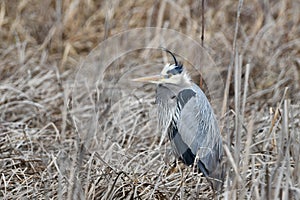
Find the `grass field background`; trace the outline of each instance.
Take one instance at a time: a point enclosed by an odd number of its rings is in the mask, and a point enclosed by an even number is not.
[[[235,1],[205,1],[205,25],[204,50],[211,58],[224,83],[221,104],[213,108],[220,113],[218,117],[224,143],[224,162],[226,166],[226,178],[223,191],[214,195],[205,178],[180,162],[175,165],[167,138],[163,138],[156,119],[155,85],[136,85],[122,77],[126,73],[129,78],[152,74],[161,68],[166,61],[171,62],[170,58],[158,51],[139,50],[128,53],[115,60],[103,73],[103,77],[93,92],[74,86],[78,72],[90,53],[97,54],[93,49],[114,35],[135,28],[153,27],[173,29],[201,43],[202,19],[202,1],[151,1],[141,0],[133,1],[51,0],[1,0],[0,5],[0,194],[0,199],[206,199],[210,198],[231,199],[300,199],[300,26],[300,2],[295,0]],[[202,85],[198,73],[191,73],[195,82]],[[145,66],[144,70],[130,72],[135,66]],[[85,138],[85,132],[92,132],[95,137]],[[203,84],[204,91],[213,102],[206,88],[207,80]],[[150,63],[160,63],[154,71]],[[189,55],[188,49],[184,54]]]

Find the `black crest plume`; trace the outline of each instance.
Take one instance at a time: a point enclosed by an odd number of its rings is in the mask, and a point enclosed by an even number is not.
[[[175,56],[172,52],[167,49],[163,48],[163,50],[169,53],[169,55],[170,53],[173,58],[176,66],[179,66]]]

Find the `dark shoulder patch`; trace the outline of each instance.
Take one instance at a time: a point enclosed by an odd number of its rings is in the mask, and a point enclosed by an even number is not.
[[[177,98],[178,102],[181,106],[183,108],[186,103],[193,97],[195,97],[196,93],[191,89],[185,89],[181,91],[180,91]]]

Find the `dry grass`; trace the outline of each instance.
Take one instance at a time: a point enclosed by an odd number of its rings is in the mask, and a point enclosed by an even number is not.
[[[181,164],[174,165],[168,141],[157,128],[154,100],[154,87],[150,85],[134,85],[121,76],[126,73],[127,78],[135,76],[139,73],[149,74],[151,63],[162,63],[161,54],[142,50],[128,53],[113,61],[94,91],[73,86],[78,65],[94,47],[112,35],[132,28],[149,26],[175,29],[201,43],[201,1],[136,1],[32,0],[5,0],[0,2],[0,136],[0,195],[1,199],[185,199],[205,199],[209,198],[234,199],[300,199],[300,94],[299,90],[300,60],[300,2],[290,0],[276,1],[244,1],[241,8],[236,40],[234,39],[238,2],[234,1],[208,1],[206,8],[205,47],[221,73],[227,88],[224,98],[224,113],[219,117],[224,141],[225,160],[227,165],[225,187],[222,193],[215,197],[204,177],[194,173],[192,169]],[[134,71],[133,65],[147,70]],[[81,92],[74,95],[75,88]]]

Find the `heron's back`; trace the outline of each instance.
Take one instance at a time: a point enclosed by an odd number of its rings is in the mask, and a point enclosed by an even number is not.
[[[160,125],[164,127],[168,126],[168,133],[175,155],[182,159],[185,164],[190,165],[194,163],[196,157],[199,159],[197,164],[200,170],[207,176],[213,176],[213,178],[218,178],[218,173],[215,171],[220,164],[223,152],[222,151],[222,140],[219,129],[218,124],[210,104],[204,93],[202,91],[197,85],[193,84],[191,87],[181,89],[173,86],[172,87],[160,86],[157,89],[157,96],[158,110]]]

